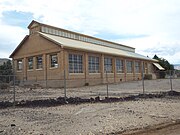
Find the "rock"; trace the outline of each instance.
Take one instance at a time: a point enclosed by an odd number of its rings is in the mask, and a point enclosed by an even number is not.
[[[180,123],[180,118],[179,118],[175,121],[178,123]]]
[[[17,126],[15,124],[11,124],[11,127]]]
[[[173,91],[169,91],[168,90],[167,95],[172,96],[180,96],[180,92],[179,92],[172,90]]]
[[[90,100],[90,102],[94,102],[94,98],[91,97]]]

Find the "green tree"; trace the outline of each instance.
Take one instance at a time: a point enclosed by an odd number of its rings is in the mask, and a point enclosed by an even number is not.
[[[159,57],[155,54],[153,58],[154,59],[159,60]]]
[[[3,63],[4,64],[0,66],[0,81],[3,82],[8,82],[12,80],[12,76],[10,75],[13,75],[12,66],[11,62],[9,59],[8,61]]]
[[[160,58],[156,55],[154,55],[153,59],[154,59],[158,60],[160,65],[166,70],[174,70],[174,66],[167,61],[166,59],[162,58]]]
[[[160,65],[165,69],[165,71],[172,70],[174,70],[174,66],[167,61],[166,59],[162,58],[160,58],[156,55],[154,55],[153,59],[154,59],[158,60]],[[165,78],[166,73],[163,71],[161,71],[159,72],[160,78]],[[168,73],[169,75],[169,72]]]

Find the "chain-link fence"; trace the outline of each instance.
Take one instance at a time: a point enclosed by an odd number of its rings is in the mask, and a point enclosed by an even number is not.
[[[100,78],[101,74],[97,74],[93,76],[86,79],[80,74],[77,78],[77,74],[71,75],[65,71],[64,72],[59,73],[43,75],[43,76],[37,74],[28,78],[24,78],[20,81],[17,76],[11,75],[0,75],[0,101],[13,101],[11,102],[26,100],[37,100],[64,97],[94,98],[98,96],[102,99],[106,97],[122,97],[132,95],[147,93],[157,93],[171,90],[180,91],[180,79],[179,72],[175,71],[163,71],[155,73],[159,75],[159,77],[163,77],[163,79],[159,79],[151,80],[151,78],[145,78],[144,74],[144,79],[140,80],[130,81],[126,81],[119,79],[119,81],[115,82],[113,74],[109,73],[104,73],[104,79]],[[90,86],[89,82],[93,82],[94,86]],[[72,87],[75,86],[79,86],[81,85],[82,87]],[[83,87],[82,84],[87,85]],[[54,86],[57,88],[51,88]]]
[[[13,71],[10,69],[6,70],[0,70],[0,101],[5,101],[3,102],[9,101],[14,103],[15,105],[15,85],[16,81],[14,80],[16,80],[14,75],[12,75]]]

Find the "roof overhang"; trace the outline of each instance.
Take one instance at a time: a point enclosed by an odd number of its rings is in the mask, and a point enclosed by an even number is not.
[[[158,63],[154,63],[152,64],[160,70],[166,70]]]
[[[140,59],[149,61],[153,62],[157,62],[157,60],[151,59],[147,57],[136,53],[125,51],[118,49],[107,47],[99,45],[86,42],[84,42],[67,38],[64,38],[62,37],[49,34],[45,34],[45,33],[38,32],[41,36],[59,45],[63,48],[78,50],[80,50],[94,52],[100,53],[113,55],[117,56],[121,56],[126,57]]]

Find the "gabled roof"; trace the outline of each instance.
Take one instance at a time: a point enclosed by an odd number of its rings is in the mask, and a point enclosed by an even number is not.
[[[32,21],[28,26],[27,28],[30,29],[32,25],[36,24],[40,24],[40,23],[34,20],[32,20]]]
[[[118,56],[122,56],[131,58],[135,58],[145,60],[156,62],[157,62],[157,61],[136,53],[125,51],[117,49],[104,46],[102,46],[95,44],[84,42],[77,40],[76,40],[65,38],[62,37],[49,34],[47,34],[39,32],[40,35],[45,38],[57,44],[58,45],[59,45],[64,48],[80,50],[95,52],[100,53],[113,55]]]
[[[93,43],[85,42],[78,40],[66,38],[54,35],[42,33],[43,32],[36,32],[38,33],[43,37],[51,41],[64,48],[74,49],[79,50],[83,50],[88,51],[101,53],[105,54],[109,54],[117,56],[122,56],[132,58],[134,58],[146,60],[154,62],[158,62],[157,60],[151,59],[142,55],[132,52],[109,47],[95,44]],[[25,37],[13,52],[10,56],[11,59],[17,51],[29,37],[29,35],[26,35]],[[35,26],[40,25],[54,27],[49,25],[43,24],[33,20],[29,25],[28,27],[29,29]],[[97,39],[98,38],[92,37],[93,38]],[[99,39],[105,41],[107,40]],[[74,32],[72,33],[77,33],[75,32]],[[81,34],[79,33],[78,33],[76,34]],[[83,36],[88,36],[86,35],[85,35]],[[108,41],[106,42],[111,42],[109,41]],[[131,47],[130,47],[128,48],[133,48]],[[63,28],[62,30],[64,30]],[[81,35],[83,35],[82,33]],[[89,35],[88,37],[90,37]],[[121,45],[120,43],[119,45]],[[123,44],[122,46],[124,46]]]
[[[72,31],[65,29],[64,29],[57,27],[42,23],[38,22],[34,20],[29,24],[28,28],[29,30],[32,26],[33,28],[33,24],[35,26],[40,25],[45,27],[49,27],[55,29],[68,32],[69,33],[71,33],[79,35],[84,37],[88,37],[88,38],[97,40],[105,42],[116,45],[128,48],[132,49],[136,49],[133,47],[122,44],[117,43],[103,39],[102,39],[95,37],[80,33]]]
[[[9,57],[10,58],[12,58],[16,52],[22,45],[29,37],[29,35],[26,35],[22,41],[20,43]]]

